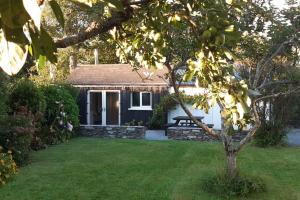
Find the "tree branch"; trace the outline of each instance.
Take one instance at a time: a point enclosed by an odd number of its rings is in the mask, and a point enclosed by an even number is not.
[[[175,73],[175,72],[172,68],[169,63],[166,63],[166,66],[169,72],[170,76],[170,81],[174,90],[176,97],[178,101],[182,108],[185,112],[197,126],[201,128],[206,131],[206,133],[217,139],[221,138],[220,137],[220,135],[213,130],[214,129],[208,127],[208,126],[203,123],[202,123],[196,119],[186,106],[179,94],[179,90],[176,84]]]
[[[57,48],[64,48],[77,44],[81,43],[96,36],[107,32],[115,27],[123,25],[121,24],[125,22],[126,22],[132,18],[134,10],[132,6],[137,5],[143,7],[147,7],[148,3],[152,0],[143,0],[139,1],[131,2],[128,0],[122,0],[122,3],[124,7],[124,11],[122,12],[116,12],[112,13],[112,17],[108,18],[106,21],[102,22],[92,22],[88,28],[84,31],[81,32],[76,35],[68,36],[64,38],[56,40],[55,44]]]
[[[117,26],[119,26],[130,19],[130,15],[127,14],[122,12],[117,12],[119,13],[114,13],[114,15],[103,23],[95,22],[91,23],[89,27],[84,31],[81,32],[76,35],[70,36],[68,36],[62,39],[55,41],[55,44],[57,48],[64,48],[77,44],[81,43],[98,35],[106,32],[112,29]]]
[[[246,136],[241,140],[236,149],[236,152],[239,152],[246,144],[250,142],[252,138],[255,134],[258,129],[261,125],[261,121],[257,110],[257,104],[256,106],[257,101],[255,100],[252,105],[252,109],[254,114],[255,121],[255,125],[251,128]]]
[[[253,137],[260,126],[261,125],[261,121],[259,117],[259,115],[257,111],[257,103],[262,100],[272,98],[278,98],[276,97],[287,95],[296,93],[300,93],[300,87],[298,87],[294,89],[286,92],[281,92],[274,94],[268,95],[255,99],[252,105],[252,108],[254,113],[255,121],[255,125],[251,128],[246,137],[241,140],[236,150],[237,152],[241,150],[245,144],[246,145],[249,141],[250,142],[252,138]]]
[[[280,96],[290,95],[291,94],[300,93],[300,87],[296,87],[295,89],[287,91],[288,92],[281,92],[277,93],[264,96],[256,99],[256,102],[260,101],[265,99],[276,98]]]
[[[261,76],[262,76],[263,71],[266,66],[271,62],[273,58],[279,54],[285,46],[286,45],[292,43],[296,38],[296,36],[294,36],[281,43],[278,48],[277,48],[275,52],[274,52],[269,56],[270,57],[266,56],[257,64],[256,71],[254,78],[252,87],[255,88],[257,87]]]
[[[264,89],[268,87],[272,87],[276,85],[296,85],[300,83],[300,81],[296,80],[281,80],[277,81],[273,81],[264,83],[258,87],[256,88],[259,90]]]

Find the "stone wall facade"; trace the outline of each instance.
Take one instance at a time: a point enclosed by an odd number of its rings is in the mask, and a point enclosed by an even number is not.
[[[169,127],[167,131],[167,135],[169,139],[178,140],[186,140],[205,141],[217,141],[217,139],[216,139],[211,136],[207,134],[205,134],[205,132],[203,129],[195,127]],[[233,136],[233,140],[236,141],[240,141],[244,136],[245,138],[246,133],[241,133]]]
[[[143,126],[82,126],[81,129],[81,135],[86,136],[98,137],[107,138],[115,138],[134,139],[144,139],[145,135],[146,128]]]

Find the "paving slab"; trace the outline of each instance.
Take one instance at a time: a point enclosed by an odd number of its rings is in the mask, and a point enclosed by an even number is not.
[[[300,129],[290,129],[287,135],[287,141],[290,146],[300,146]]]
[[[169,137],[165,136],[165,130],[146,130],[145,137],[146,140],[168,140],[168,138]]]

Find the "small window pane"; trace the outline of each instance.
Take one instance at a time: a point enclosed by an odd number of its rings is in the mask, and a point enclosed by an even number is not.
[[[140,106],[140,93],[138,92],[133,92],[132,95],[132,106]]]
[[[150,106],[150,101],[151,103],[150,99],[150,95],[151,97],[150,93],[142,93],[142,106]]]

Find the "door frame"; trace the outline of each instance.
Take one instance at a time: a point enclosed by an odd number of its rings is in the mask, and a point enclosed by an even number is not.
[[[111,126],[120,126],[121,122],[121,91],[119,90],[88,90],[87,93],[87,125],[92,126],[106,126],[106,92],[111,92],[118,93],[119,100],[119,104],[118,121],[118,125],[108,125]],[[102,110],[102,125],[92,125],[90,121],[90,108],[91,110],[90,101],[90,93],[93,93],[91,92],[96,93],[102,93],[102,109],[104,109],[104,113]]]

